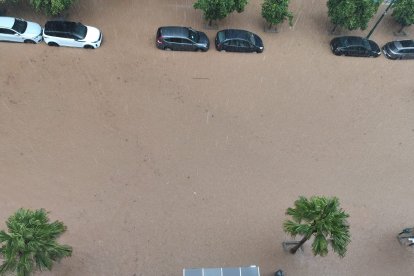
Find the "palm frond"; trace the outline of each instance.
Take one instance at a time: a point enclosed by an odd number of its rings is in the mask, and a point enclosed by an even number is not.
[[[44,269],[51,270],[54,261],[59,261],[65,257],[71,256],[72,252],[72,248],[67,245],[60,245],[56,240],[60,235],[66,231],[66,226],[60,221],[50,222],[46,211],[43,209],[33,211],[25,209],[19,209],[16,213],[9,218],[6,223],[8,229],[8,233],[4,231],[0,231],[0,244],[2,245],[0,252],[4,260],[3,264],[0,267],[0,275],[10,272],[16,272],[18,276],[22,276],[31,275],[35,269],[44,270]]]
[[[324,256],[328,253],[328,239],[331,240],[331,244],[333,251],[342,257],[345,255],[347,246],[350,242],[350,238],[349,225],[346,219],[350,216],[340,208],[339,199],[336,197],[313,196],[308,199],[302,196],[294,202],[294,207],[287,209],[286,214],[292,217],[292,220],[286,220],[283,225],[284,231],[292,236],[301,235],[310,238],[313,234],[315,238],[312,244],[313,254]]]

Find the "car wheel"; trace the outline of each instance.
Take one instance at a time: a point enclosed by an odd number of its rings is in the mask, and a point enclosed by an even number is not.
[[[48,45],[54,47],[59,47],[59,45],[57,43],[53,42],[49,42]]]
[[[28,40],[24,40],[24,43],[35,44],[36,42],[32,40],[26,39]]]
[[[334,53],[335,55],[340,56],[342,55],[342,52],[337,50],[335,50]]]
[[[84,48],[87,49],[95,49],[93,46],[89,45],[85,45]]]
[[[226,50],[225,49],[221,49],[220,52],[226,52]]]
[[[165,47],[164,50],[168,51],[172,51],[172,49],[168,47]]]

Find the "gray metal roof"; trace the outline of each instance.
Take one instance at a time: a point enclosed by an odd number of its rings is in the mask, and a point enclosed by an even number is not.
[[[228,268],[230,267],[224,268],[194,268],[184,269],[183,272],[183,276],[260,276],[260,274],[259,267],[255,266],[250,266],[248,267],[236,267]]]

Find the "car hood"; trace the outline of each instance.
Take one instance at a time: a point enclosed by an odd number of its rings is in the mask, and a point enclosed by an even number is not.
[[[346,38],[342,37],[337,37],[333,39],[332,39],[330,44],[334,47],[334,48],[343,46],[344,42],[345,44]]]
[[[27,22],[27,27],[24,33],[25,36],[30,37],[36,37],[42,34],[42,29],[40,25],[36,23],[32,22]]]
[[[198,44],[204,45],[207,46],[209,45],[209,40],[206,34],[202,32],[199,32],[199,39]]]
[[[263,48],[263,43],[261,39],[258,35],[254,34],[255,42],[256,42],[255,45],[260,48]]]
[[[374,41],[370,40],[369,41],[369,45],[370,43],[371,50],[377,53],[380,53],[381,52],[379,47]]]
[[[86,41],[91,42],[95,42],[99,40],[101,35],[101,34],[100,30],[94,27],[89,26],[85,26],[87,27],[87,33],[85,38],[83,39]]]

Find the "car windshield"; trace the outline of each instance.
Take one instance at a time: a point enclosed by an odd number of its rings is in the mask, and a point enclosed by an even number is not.
[[[249,36],[249,40],[251,43],[251,44],[255,45],[256,43],[256,41],[253,33],[249,33],[248,36]]]
[[[396,47],[395,43],[391,43],[387,46],[389,46],[389,49],[393,51],[397,51],[397,47]]]
[[[19,33],[24,33],[26,30],[27,26],[27,22],[23,20],[17,19],[15,19],[14,26],[13,24],[12,29],[18,32]]]
[[[74,31],[75,35],[79,37],[80,39],[84,39],[86,37],[87,31],[87,27],[80,23],[77,23],[75,28]]]
[[[193,41],[196,42],[200,41],[199,40],[199,36],[198,33],[192,30],[189,30],[189,36],[188,38]]]

